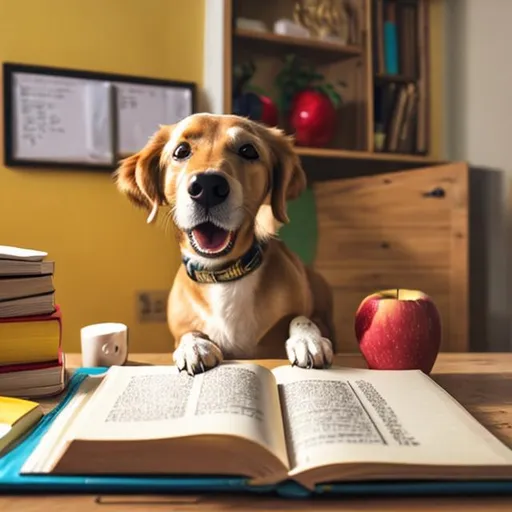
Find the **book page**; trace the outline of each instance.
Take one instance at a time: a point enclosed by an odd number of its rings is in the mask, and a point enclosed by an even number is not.
[[[378,371],[342,368],[316,371],[286,366],[273,369],[278,384],[292,475],[310,468],[346,463],[370,463],[463,465],[478,464],[498,465],[512,463],[511,451],[493,436],[431,379],[419,371]]]
[[[70,434],[73,424],[77,417],[85,407],[92,397],[97,388],[100,386],[104,378],[104,374],[87,377],[79,386],[77,390],[69,402],[57,416],[53,422],[50,428],[44,436],[42,442],[38,443],[21,468],[20,473],[23,474],[43,472],[47,471],[53,460],[59,457],[65,449],[67,444],[72,437]]]
[[[75,423],[71,435],[73,439],[94,440],[138,440],[200,435],[231,435],[241,437],[263,446],[277,456],[287,468],[288,463],[277,389],[272,373],[263,367],[252,364],[233,363],[223,365],[193,377],[171,366],[112,367],[102,383]]]

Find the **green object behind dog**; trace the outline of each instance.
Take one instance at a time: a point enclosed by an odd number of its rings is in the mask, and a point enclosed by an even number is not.
[[[288,202],[288,215],[290,219],[290,223],[282,227],[279,234],[284,243],[293,251],[297,254],[306,265],[311,265],[315,258],[318,234],[317,230],[316,207],[314,193],[311,188],[307,188],[299,198]]]

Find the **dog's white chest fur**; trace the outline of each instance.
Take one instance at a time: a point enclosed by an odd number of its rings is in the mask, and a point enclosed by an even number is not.
[[[231,357],[247,357],[255,348],[258,342],[257,335],[258,324],[257,319],[256,289],[259,279],[260,268],[239,280],[227,283],[219,283],[210,285],[208,292],[211,315],[207,320],[207,333],[211,340],[218,344],[224,353],[229,353]]]

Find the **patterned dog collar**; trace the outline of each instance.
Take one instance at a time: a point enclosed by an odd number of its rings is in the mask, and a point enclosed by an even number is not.
[[[184,257],[183,262],[185,266],[187,274],[191,279],[199,283],[222,283],[235,281],[247,275],[255,270],[262,264],[263,258],[263,247],[258,243],[254,243],[247,252],[238,259],[221,268],[213,269],[205,267],[190,258]]]

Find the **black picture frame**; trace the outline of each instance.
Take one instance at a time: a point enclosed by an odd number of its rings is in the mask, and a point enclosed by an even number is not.
[[[171,80],[124,74],[108,73],[60,67],[43,66],[9,62],[3,62],[3,71],[4,133],[4,166],[18,168],[65,169],[70,169],[98,171],[112,171],[117,167],[119,159],[126,155],[120,155],[116,147],[117,137],[117,128],[114,123],[117,117],[113,112],[114,127],[112,127],[114,136],[113,161],[111,165],[99,164],[56,161],[42,160],[30,160],[17,158],[14,153],[14,141],[13,130],[15,121],[14,117],[15,107],[13,93],[13,80],[16,73],[27,73],[58,77],[65,77],[92,80],[97,80],[103,82],[115,82],[138,85],[160,86],[190,90],[191,96],[191,113],[197,113],[197,84],[189,81]],[[113,109],[116,101],[112,101]]]

